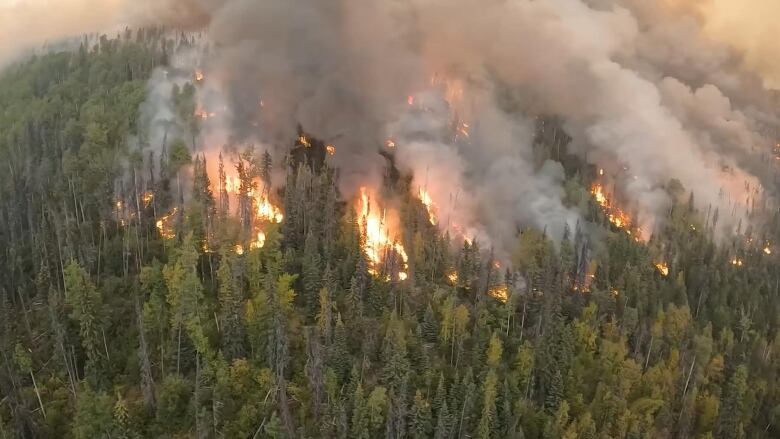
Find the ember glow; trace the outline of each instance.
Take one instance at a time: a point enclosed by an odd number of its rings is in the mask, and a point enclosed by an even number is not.
[[[361,187],[360,192],[358,210],[360,217],[361,232],[364,238],[363,249],[369,262],[369,272],[376,275],[383,271],[382,266],[390,256],[395,255],[399,256],[399,269],[398,278],[403,281],[407,276],[406,272],[408,257],[403,246],[397,240],[388,226],[386,219],[386,211],[379,214],[371,209],[371,199],[367,187]]]
[[[665,277],[668,276],[669,272],[669,268],[666,262],[657,262],[654,264],[659,273]]]

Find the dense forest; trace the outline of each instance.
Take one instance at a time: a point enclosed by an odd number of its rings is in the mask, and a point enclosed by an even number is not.
[[[172,139],[161,154],[147,153],[148,132],[139,114],[148,78],[185,42],[153,28],[89,42],[73,51],[41,55],[7,69],[0,76],[0,354],[0,438],[30,438],[377,438],[767,438],[780,436],[780,263],[767,243],[780,242],[780,220],[775,213],[759,230],[747,227],[731,238],[715,238],[716,214],[695,210],[692,195],[673,180],[665,188],[677,201],[646,244],[616,226],[589,190],[599,171],[566,152],[566,138],[552,118],[539,118],[534,152],[540,159],[553,158],[565,165],[567,202],[580,210],[585,221],[559,238],[532,228],[519,229],[511,260],[498,264],[487,244],[455,240],[432,224],[408,177],[394,169],[392,153],[376,154],[388,167],[380,194],[399,203],[406,262],[390,255],[374,267],[364,251],[364,220],[339,191],[339,172],[328,164],[321,142],[290,139],[287,158],[274,158],[248,148],[239,155],[239,211],[274,169],[285,174],[284,186],[267,195],[279,201],[284,219],[267,222],[262,245],[252,245],[252,220],[232,213],[222,181],[210,181],[204,160],[186,139]],[[184,117],[194,114],[191,92],[185,85],[174,97]]]

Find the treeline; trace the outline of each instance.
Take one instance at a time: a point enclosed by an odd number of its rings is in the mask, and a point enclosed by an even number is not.
[[[0,152],[7,171],[0,174],[0,361],[0,437],[115,438],[321,438],[768,438],[780,435],[780,322],[779,269],[776,256],[764,253],[758,241],[777,238],[778,221],[715,245],[709,214],[696,211],[673,183],[668,189],[679,201],[647,245],[612,227],[587,190],[595,171],[565,153],[567,138],[540,125],[536,155],[562,161],[567,171],[567,199],[596,227],[586,234],[581,226],[557,238],[529,228],[518,235],[510,269],[499,265],[479,242],[454,243],[430,224],[425,207],[412,195],[410,177],[389,172],[380,193],[399,207],[407,266],[396,256],[374,268],[363,251],[362,219],[338,190],[338,173],[323,161],[322,145],[306,148],[298,143],[283,164],[247,149],[237,162],[242,187],[231,206],[222,171],[217,181],[209,181],[203,157],[187,150],[187,139],[174,139],[162,155],[149,159],[142,148],[147,132],[137,116],[147,77],[187,40],[167,38],[162,30],[147,30],[101,40],[93,47],[35,58],[6,72],[0,80]],[[286,171],[284,188],[267,196],[281,202],[285,220],[259,223],[247,210],[249,194],[267,190],[272,168]],[[190,105],[186,88],[174,96],[186,114]],[[251,246],[257,226],[266,233],[263,246]],[[131,187],[116,187],[133,174]],[[161,228],[156,223],[176,209]],[[668,274],[654,264],[667,263]],[[185,168],[193,178],[179,178]]]

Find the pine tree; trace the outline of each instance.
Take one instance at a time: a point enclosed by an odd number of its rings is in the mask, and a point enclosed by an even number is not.
[[[220,328],[223,352],[228,360],[242,357],[244,355],[243,338],[243,329],[241,323],[241,311],[243,303],[238,293],[236,284],[234,278],[232,267],[231,254],[223,250],[221,257],[220,264],[217,274],[219,286],[218,294],[219,304],[219,316]]]
[[[353,405],[351,421],[350,436],[351,438],[362,439],[366,439],[370,438],[369,429],[369,422],[368,409],[364,398],[362,385],[358,383],[352,399]]]
[[[429,438],[432,430],[432,418],[430,405],[427,400],[423,397],[421,391],[417,390],[414,398],[409,426],[410,433],[410,437],[414,439],[420,439]]]
[[[315,234],[310,232],[307,236],[304,246],[302,265],[302,278],[305,294],[305,302],[307,313],[307,317],[313,320],[317,312],[319,305],[319,293],[322,286],[321,269],[320,267],[321,259]]]
[[[100,291],[93,283],[86,272],[76,261],[72,260],[65,269],[64,278],[67,304],[71,307],[70,317],[78,322],[81,342],[87,357],[85,369],[91,378],[96,379],[103,369],[103,360],[102,325],[100,316],[103,299]]]
[[[437,341],[439,329],[433,309],[429,303],[426,308],[421,326],[422,334],[423,339],[428,343],[434,343]]]
[[[745,437],[744,426],[742,420],[746,402],[745,399],[748,389],[747,379],[748,375],[747,367],[744,364],[737,367],[727,383],[722,396],[717,427],[717,437],[722,439],[729,438],[739,439]]]
[[[496,415],[497,381],[497,375],[493,369],[488,371],[483,384],[482,407],[481,415],[476,434],[476,437],[480,439],[489,439],[493,434]]]

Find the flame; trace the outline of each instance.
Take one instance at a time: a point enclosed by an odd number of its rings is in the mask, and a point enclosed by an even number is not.
[[[385,142],[385,146],[388,148],[395,148],[396,144],[394,140],[390,139],[387,139]]]
[[[735,266],[739,267],[743,266],[743,262],[742,259],[735,257],[731,260],[731,264]]]
[[[458,281],[458,274],[457,272],[453,270],[447,274],[447,277],[451,284],[455,285]]]
[[[491,287],[488,291],[488,295],[504,303],[508,300],[508,290],[507,285],[501,284]]]
[[[307,137],[304,135],[300,135],[298,138],[298,142],[302,145],[307,148],[311,148],[311,144]]]
[[[772,250],[770,246],[768,244],[767,246],[763,248],[763,252],[767,255],[771,255],[772,254]]]
[[[195,80],[198,82],[200,82],[204,80],[204,75],[201,69],[196,69],[194,73]]]
[[[260,196],[255,198],[256,212],[257,218],[274,223],[281,223],[284,217],[280,208],[272,204],[266,196]]]
[[[426,208],[429,217],[429,221],[432,225],[436,225],[437,222],[435,205],[429,194],[426,190],[421,187],[419,190],[419,198],[421,202]]]
[[[666,262],[658,262],[654,264],[656,268],[659,272],[661,274],[665,277],[668,276],[669,272],[669,268]]]
[[[264,245],[266,240],[266,236],[264,232],[260,231],[258,232],[257,233],[256,240],[250,243],[250,247],[251,249],[255,249],[262,248]],[[243,247],[242,250],[243,252]]]
[[[334,145],[333,145],[330,144],[326,146],[326,150],[329,155],[333,155],[336,153],[336,149]]]
[[[148,207],[154,199],[154,193],[151,191],[146,191],[142,196],[142,200],[144,204],[144,207]]]
[[[407,102],[409,106],[414,105],[414,96],[410,95],[408,96],[407,97]]]
[[[456,136],[458,135],[463,137],[468,138],[470,137],[470,133],[469,131],[470,127],[468,123],[464,122],[461,121],[458,125],[456,129]]]
[[[390,232],[386,223],[384,214],[381,216],[370,210],[370,197],[366,187],[361,187],[359,200],[360,223],[361,231],[365,237],[365,241],[363,244],[363,249],[369,261],[369,273],[376,274],[380,271],[378,268],[386,257],[392,252],[400,256],[401,260],[401,268],[405,270],[407,266],[408,257],[403,246],[396,240],[390,236]],[[407,275],[405,271],[401,271],[398,275],[400,280],[406,279]]]
[[[203,120],[206,120],[217,116],[217,113],[213,112],[209,112],[204,109],[200,107],[197,107],[194,114],[194,116]]]
[[[234,248],[235,253],[239,255],[242,255],[244,252],[243,246],[240,244],[236,244]]]
[[[605,169],[601,168],[599,170],[599,175],[602,176],[604,175],[604,170]]]
[[[156,222],[156,226],[161,236],[165,239],[171,239],[175,238],[176,234],[173,228],[172,220],[178,212],[178,208],[173,208],[173,210],[168,214],[162,217]]]
[[[635,225],[633,220],[628,214],[618,207],[613,205],[606,195],[601,184],[595,183],[592,188],[591,192],[598,204],[603,208],[607,215],[609,221],[616,227],[624,231],[629,235],[632,235],[637,242],[640,241],[640,236],[642,232],[641,228]],[[634,235],[634,231],[638,232]]]

